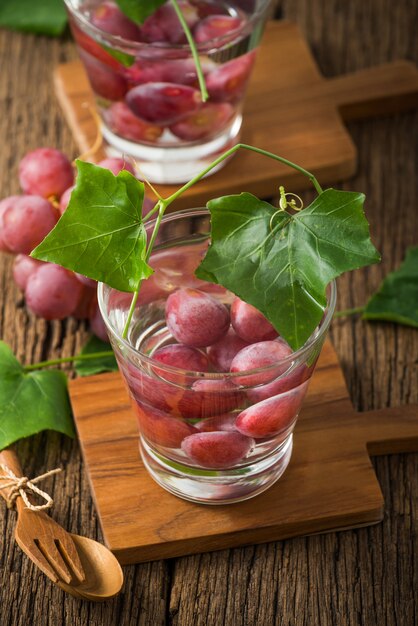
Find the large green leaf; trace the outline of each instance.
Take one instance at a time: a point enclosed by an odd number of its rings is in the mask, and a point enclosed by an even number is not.
[[[75,361],[75,369],[77,374],[83,377],[105,372],[109,372],[116,371],[118,368],[114,354],[113,353],[108,356],[103,356],[92,359]],[[95,354],[96,353],[103,353],[111,350],[109,343],[105,343],[93,334],[87,342],[80,353],[82,356]]]
[[[135,291],[140,281],[152,274],[152,270],[145,260],[146,248],[146,233],[142,218],[142,206],[144,195],[144,185],[128,172],[123,170],[115,177],[109,170],[81,161],[77,161],[78,174],[68,207],[56,226],[32,253],[32,257],[45,261],[56,263],[122,291]]]
[[[398,269],[386,276],[377,292],[371,297],[364,310],[363,317],[372,320],[379,320],[390,321],[415,327],[418,327],[418,246],[408,250],[404,261]]]
[[[70,436],[74,436],[74,430],[68,398],[66,376],[60,371],[54,370],[26,372],[17,360],[8,346],[0,340],[0,449],[3,449],[19,439],[30,436],[43,430],[55,430]]]
[[[364,196],[359,193],[339,191],[329,189],[320,194],[311,205],[296,214],[278,211],[272,206],[248,193],[220,198],[207,203],[211,214],[211,244],[204,259],[195,273],[199,278],[221,284],[261,311],[294,349],[301,347],[319,323],[326,307],[326,287],[330,281],[344,272],[378,261],[380,257],[370,240],[368,224],[363,213]]]
[[[0,0],[0,27],[5,27],[14,30],[54,36],[60,35],[64,30],[67,23],[67,17],[64,4],[62,0]]]
[[[149,17],[158,8],[166,2],[166,0],[116,0],[116,2],[125,15],[138,24],[142,24],[148,16]]]

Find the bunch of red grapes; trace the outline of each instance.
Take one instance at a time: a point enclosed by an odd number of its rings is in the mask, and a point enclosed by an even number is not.
[[[97,302],[95,281],[54,264],[41,262],[30,257],[30,253],[46,236],[54,227],[60,217],[67,208],[74,185],[74,169],[68,158],[60,151],[50,148],[41,148],[28,153],[21,161],[19,167],[19,181],[23,194],[10,196],[0,202],[0,251],[17,255],[14,261],[13,274],[15,282],[24,293],[27,306],[34,314],[47,320],[62,319],[71,316],[81,319],[89,318],[92,331],[100,338],[107,341],[107,335]],[[121,158],[110,158],[102,160],[99,165],[110,170],[116,176],[123,168],[133,173],[132,165]],[[152,202],[147,198],[145,211],[152,207]]]
[[[122,360],[119,365],[128,382],[142,433],[152,444],[179,451],[195,464],[208,468],[232,467],[250,455],[259,454],[258,446],[277,445],[285,440],[292,428],[305,394],[312,367],[301,362],[291,373],[281,376],[288,367],[283,360],[291,357],[292,350],[261,312],[237,297],[233,299],[230,309],[212,295],[195,288],[180,288],[170,294],[165,303],[165,319],[168,330],[176,342],[159,347],[152,353],[154,377]],[[187,378],[184,370],[203,373],[236,374],[230,378]],[[180,370],[166,370],[166,366]]]
[[[243,37],[247,21],[243,11],[228,14],[227,4],[199,2],[180,1],[179,6],[201,53],[201,62],[209,96],[209,102],[202,103],[195,63],[188,50],[176,47],[188,41],[172,5],[167,3],[157,9],[140,28],[127,18],[113,2],[106,1],[86,12],[88,21],[100,31],[130,41],[155,45],[139,48],[134,63],[126,68],[73,21],[71,27],[91,84],[101,106],[108,126],[117,135],[132,141],[155,143],[160,140],[193,142],[215,136],[231,121],[244,94],[255,57],[254,50],[224,63],[215,63],[205,56],[205,43],[210,50]]]

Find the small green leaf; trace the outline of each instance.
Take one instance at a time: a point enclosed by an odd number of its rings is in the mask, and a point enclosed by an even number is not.
[[[156,9],[165,4],[166,0],[116,0],[116,2],[123,13],[133,21],[138,24],[142,24]]]
[[[123,291],[134,292],[141,280],[152,275],[152,269],[145,260],[147,237],[142,218],[142,206],[144,195],[144,185],[128,172],[123,170],[115,177],[109,170],[77,160],[78,174],[68,207],[55,227],[32,253],[32,257],[45,261],[56,263],[98,281],[102,281],[114,288]]]
[[[110,47],[106,45],[101,44],[101,47],[111,56],[119,62],[125,67],[131,67],[135,62],[135,56],[121,51]]]
[[[56,36],[61,35],[64,30],[67,23],[67,15],[62,0],[0,0],[0,26],[14,30],[52,36]]]
[[[390,321],[415,327],[418,327],[418,246],[413,248],[409,248],[404,261],[397,270],[387,275],[383,281],[379,289],[370,299],[366,306],[363,314],[363,318],[371,320],[377,320]]]
[[[25,373],[24,369],[14,356],[10,348],[4,342],[0,341],[0,451],[19,439],[30,436],[44,430],[54,430],[72,437],[74,436],[74,430],[68,397],[66,376],[61,371],[53,370],[36,371]]]
[[[75,371],[80,377],[88,376],[104,372],[109,372],[116,371],[118,368],[115,357],[113,356],[108,356],[98,357],[93,360],[75,361]],[[88,355],[88,354],[105,352],[110,350],[110,345],[93,335],[88,341],[81,351],[80,355]]]
[[[368,224],[363,213],[364,196],[359,193],[339,191],[329,189],[320,194],[311,205],[296,214],[280,212],[268,203],[260,200],[249,193],[219,198],[208,203],[211,216],[211,244],[204,259],[195,274],[199,278],[220,284],[260,310],[294,349],[300,348],[310,336],[322,318],[326,305],[326,287],[330,281],[344,272],[378,261],[380,257],[370,240]]]

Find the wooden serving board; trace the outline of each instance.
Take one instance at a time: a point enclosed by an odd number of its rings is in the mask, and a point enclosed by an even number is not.
[[[322,76],[300,31],[294,23],[284,22],[269,22],[263,39],[245,103],[242,141],[283,156],[314,173],[322,184],[334,182],[350,177],[356,169],[357,155],[355,147],[344,125],[343,121],[399,112],[418,105],[418,69],[412,62],[399,61],[332,79],[326,79]],[[242,150],[221,171],[197,184],[174,203],[174,209],[205,205],[209,199],[221,195],[247,191],[263,197],[276,196],[280,183],[293,191],[309,186],[309,181],[298,173],[274,161]],[[56,93],[81,152],[85,152],[93,145],[97,132],[92,116],[84,103],[94,104],[94,98],[80,61],[74,61],[57,67],[55,74]],[[162,196],[167,196],[179,186],[157,186]],[[104,157],[104,152],[96,155],[97,161]]]
[[[353,410],[335,351],[327,341],[320,358],[295,430],[293,455],[288,469],[276,484],[259,496],[241,503],[218,506],[199,505],[179,499],[162,489],[147,473],[139,456],[137,423],[130,406],[126,390],[118,373],[77,379],[70,382],[70,394],[86,469],[107,545],[123,564],[134,563],[281,539],[297,536],[362,526],[379,522],[383,515],[383,498],[369,455],[385,454],[418,450],[418,405],[360,413]]]

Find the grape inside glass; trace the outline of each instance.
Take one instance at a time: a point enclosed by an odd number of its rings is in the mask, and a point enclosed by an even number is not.
[[[157,483],[176,495],[192,501],[213,504],[232,503],[250,498],[264,491],[280,478],[290,461],[295,423],[304,398],[335,307],[335,285],[331,284],[328,295],[328,307],[321,323],[303,347],[294,353],[260,314],[222,287],[196,279],[194,272],[205,254],[209,241],[209,214],[205,208],[169,214],[163,218],[156,247],[150,261],[155,273],[143,283],[126,341],[122,335],[133,295],[114,290],[103,284],[99,284],[99,304],[120,369],[130,395],[139,428],[140,451],[144,464]]]
[[[243,100],[255,59],[257,46],[260,40],[270,0],[179,0],[179,6],[195,40],[210,99],[203,104],[194,61],[183,30],[170,1],[162,6],[139,27],[122,14],[115,3],[108,0],[65,0],[69,14],[71,28],[96,99],[108,156],[131,156],[138,162],[138,175],[143,174],[153,183],[179,183],[188,181],[213,161],[218,155],[238,142],[241,128]]]

